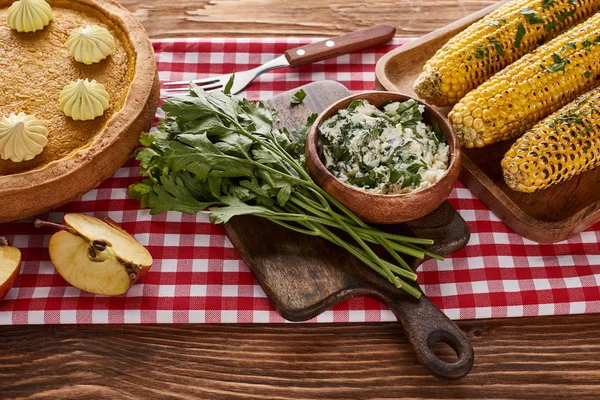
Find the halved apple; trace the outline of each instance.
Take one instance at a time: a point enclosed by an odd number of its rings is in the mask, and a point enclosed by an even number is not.
[[[108,295],[119,295],[124,293],[139,279],[147,272],[153,261],[149,252],[132,236],[110,219],[110,224],[93,217],[82,214],[65,214],[64,219],[64,225],[60,225],[37,220],[36,226],[50,226],[62,229],[51,237],[49,244],[49,251],[51,260],[58,272],[68,283],[81,290],[97,294]]]
[[[0,301],[4,298],[13,285],[19,273],[21,266],[21,254],[20,250],[14,247],[10,246],[5,238],[0,237]]]

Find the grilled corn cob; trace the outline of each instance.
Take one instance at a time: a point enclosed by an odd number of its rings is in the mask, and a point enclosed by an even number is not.
[[[595,89],[577,99],[537,124],[516,141],[505,155],[501,163],[505,181],[511,189],[523,192],[533,192],[564,181],[578,174],[589,170],[600,165],[600,89]]]
[[[600,13],[597,13],[586,21],[526,55],[492,77],[467,95],[457,103],[449,114],[449,118],[462,145],[467,148],[479,147],[518,136],[537,122],[595,86],[600,81]]]
[[[423,99],[437,106],[452,106],[468,92],[478,86],[494,74],[535,48],[542,42],[551,39],[569,27],[582,21],[600,9],[600,0],[515,0],[505,4],[481,20],[475,23],[451,39],[425,64],[423,71],[414,84],[414,91]]]

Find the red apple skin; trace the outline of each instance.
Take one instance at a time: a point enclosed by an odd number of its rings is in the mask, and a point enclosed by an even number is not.
[[[133,285],[143,277],[147,272],[150,269],[151,265],[149,266],[141,266],[141,268],[136,277],[131,283],[131,287]]]
[[[0,301],[2,301],[12,287],[21,269],[22,259],[21,261],[21,256],[19,256],[18,265],[10,276],[5,282],[1,283],[0,284]]]

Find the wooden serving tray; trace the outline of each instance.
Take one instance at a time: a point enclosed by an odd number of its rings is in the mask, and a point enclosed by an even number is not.
[[[488,207],[514,231],[527,238],[538,242],[549,243],[560,241],[591,226],[600,220],[600,168],[579,175],[565,182],[545,190],[531,194],[516,192],[507,187],[503,179],[500,162],[513,141],[505,141],[478,149],[463,149],[462,167],[460,178]],[[432,57],[436,51],[452,37],[473,23],[497,8],[505,2],[500,2],[389,52],[380,59],[376,68],[376,83],[379,88],[415,96],[412,86],[426,61]],[[447,115],[451,108],[440,108],[441,112]]]
[[[459,379],[470,371],[473,361],[473,352],[470,344],[460,329],[423,295],[420,300],[416,300],[395,287],[341,248],[323,239],[305,235],[285,229],[262,218],[250,216],[233,218],[225,227],[228,236],[256,277],[259,283],[271,301],[283,317],[291,321],[304,321],[314,317],[338,303],[352,297],[365,296],[376,298],[386,304],[398,318],[415,350],[418,359],[437,377],[447,379]],[[462,248],[469,240],[470,233],[465,220],[445,201],[438,209],[426,216],[408,223],[388,226],[384,229],[401,234],[434,239],[435,243],[430,250],[442,255],[448,255]],[[303,87],[307,95],[303,103],[298,105],[290,105],[290,97],[297,89],[279,96],[268,102],[279,111],[278,121],[280,125],[292,129],[303,124],[311,113],[320,112],[336,101],[349,95],[349,90],[339,83],[331,81],[311,83]],[[441,340],[455,349],[458,359],[452,364],[439,359],[432,350],[432,346]],[[407,257],[407,262],[415,268],[423,261]]]

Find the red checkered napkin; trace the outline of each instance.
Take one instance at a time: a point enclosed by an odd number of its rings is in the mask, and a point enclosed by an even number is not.
[[[137,164],[132,160],[101,185],[78,200],[42,217],[59,222],[65,212],[84,212],[100,217],[108,215],[136,237],[154,256],[155,262],[150,272],[124,296],[107,297],[88,294],[71,287],[57,274],[49,260],[47,246],[49,238],[33,228],[32,219],[0,225],[0,232],[23,251],[23,269],[14,286],[0,306],[0,324],[83,323],[158,323],[283,322],[225,235],[222,227],[210,224],[204,215],[190,216],[174,212],[152,216],[127,197],[126,190],[129,185],[139,180]],[[442,262],[429,261],[419,268],[419,281],[424,292],[453,319],[586,313],[600,312],[600,224],[562,243],[541,245],[527,240],[512,232],[459,182],[449,200],[468,223],[473,235],[468,245]],[[179,39],[154,41],[161,81],[197,78],[255,67],[283,53],[288,49],[310,41],[302,39]],[[327,79],[336,80],[355,91],[373,89],[375,60],[402,42],[396,39],[393,44],[294,69],[282,69],[265,74],[249,87],[244,96],[254,99],[266,99],[309,82]],[[394,320],[393,314],[375,300],[358,298],[347,301],[320,315],[313,322],[354,322]]]

